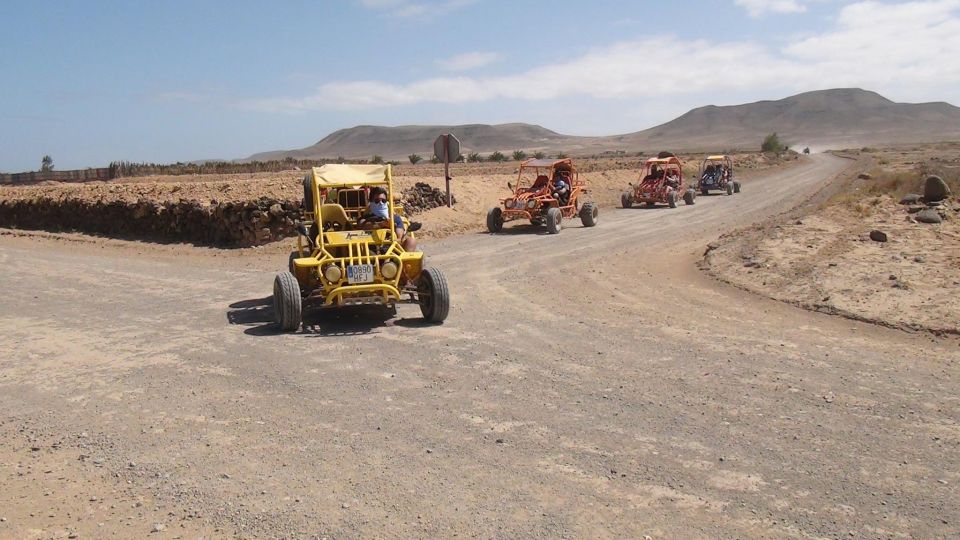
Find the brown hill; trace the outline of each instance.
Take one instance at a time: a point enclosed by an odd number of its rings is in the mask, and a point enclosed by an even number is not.
[[[794,146],[809,146],[819,149],[852,147],[890,143],[925,142],[960,139],[960,108],[943,102],[915,104],[893,102],[876,93],[859,89],[834,89],[809,92],[774,101],[765,101],[733,106],[707,106],[694,109],[671,121],[639,132],[605,137],[581,137],[564,135],[539,126],[520,123],[493,125],[476,124],[453,126],[362,126],[336,131],[312,146],[297,150],[265,152],[251,156],[247,160],[281,159],[286,157],[366,159],[375,154],[388,159],[403,159],[413,152],[429,158],[433,141],[440,133],[453,132],[461,140],[464,154],[471,152],[487,153],[497,150],[508,153],[516,149],[552,153],[593,154],[605,151],[656,151],[664,149],[716,151],[738,148],[743,149],[757,148],[765,135],[776,131],[782,140]]]
[[[776,101],[766,101],[734,106],[708,106],[695,109],[670,122],[643,131],[616,138],[631,146],[644,148],[661,147],[688,149],[720,150],[728,148],[748,148],[758,146],[764,135],[777,131],[781,139],[792,144],[825,148],[860,146],[870,144],[937,141],[960,138],[960,108],[943,102],[915,104],[893,102],[876,93],[859,89],[835,89],[804,93]]]
[[[449,126],[414,125],[393,127],[377,126],[359,126],[334,132],[313,145],[299,150],[265,152],[250,156],[248,160],[265,160],[292,157],[301,159],[334,158],[340,156],[350,159],[365,159],[377,154],[387,159],[401,159],[413,153],[429,158],[432,154],[433,143],[438,135],[449,132],[455,134],[461,142],[462,153],[477,152],[484,153],[498,150],[508,152],[517,149],[555,151],[569,141],[581,138],[562,135],[537,125],[518,123],[496,125],[473,124]]]

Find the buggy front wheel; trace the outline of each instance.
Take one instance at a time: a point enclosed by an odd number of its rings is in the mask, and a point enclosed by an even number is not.
[[[587,202],[582,207],[580,211],[580,216],[582,223],[585,227],[592,227],[596,225],[598,216],[598,208],[595,202]]]
[[[738,182],[733,182],[733,187],[734,193],[740,193],[741,189],[741,184]]]
[[[449,290],[446,279],[440,270],[435,268],[427,268],[421,272],[418,284],[418,300],[424,319],[429,322],[436,323],[443,322],[449,314]]]
[[[488,231],[491,233],[496,233],[501,231],[504,223],[501,207],[493,207],[488,211],[486,220]]]
[[[546,224],[548,232],[552,234],[556,234],[559,233],[562,227],[562,213],[559,208],[553,207],[547,209],[546,218]]]
[[[623,193],[621,196],[621,201],[622,207],[626,209],[631,207],[633,202],[631,193]]]
[[[695,191],[689,188],[684,194],[683,198],[686,205],[693,205],[695,202]]]
[[[291,272],[281,272],[275,278],[273,292],[273,300],[274,320],[283,332],[289,332],[297,330],[301,324],[302,310],[302,301],[298,282]]]
[[[670,208],[677,208],[677,196],[675,191],[671,190],[671,191],[667,193],[667,201]]]
[[[734,192],[734,185],[732,182],[728,182],[726,186],[726,194],[731,196]]]

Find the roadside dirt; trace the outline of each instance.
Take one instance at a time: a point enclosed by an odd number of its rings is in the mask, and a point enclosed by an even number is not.
[[[42,209],[81,201],[90,214],[88,227],[74,219],[67,229],[125,238],[139,238],[158,241],[186,241],[225,246],[259,243],[293,234],[289,212],[267,212],[274,202],[293,209],[302,199],[302,170],[279,173],[216,175],[151,176],[81,184],[50,184],[22,187],[0,186],[0,203],[52,199]],[[487,210],[508,194],[506,182],[515,181],[518,163],[510,162],[502,164],[470,163],[452,165],[452,191],[458,203],[452,208],[436,209],[417,214],[415,219],[425,225],[419,237],[434,239],[481,230]],[[620,193],[637,177],[640,157],[577,159],[583,178],[589,182],[594,198],[603,205],[619,204]],[[442,166],[429,164],[395,166],[396,188],[398,192],[422,182],[444,188]],[[743,154],[733,156],[743,179],[747,179],[760,172],[797,163],[795,154],[776,157],[759,154]],[[107,208],[131,217],[120,221],[114,228],[97,217]],[[687,172],[694,175],[702,155],[685,155]],[[45,230],[63,230],[64,220],[51,211],[53,222],[43,226]],[[158,222],[137,228],[136,216],[144,214]],[[155,205],[177,205],[188,202],[177,213],[175,208],[157,211]],[[247,211],[238,222],[227,219],[245,207]],[[263,221],[249,214],[254,208],[271,220]],[[246,229],[243,234],[229,235],[231,229]],[[203,236],[204,229],[217,233]],[[269,234],[259,234],[264,226]],[[218,244],[216,238],[226,239]]]
[[[715,235],[782,213],[810,197],[851,162],[816,155],[791,168],[751,179],[738,196],[699,197],[696,205],[674,209],[608,209],[595,229],[572,224],[556,236],[519,224],[497,235],[467,234],[423,243],[430,263],[446,272],[453,294],[451,316],[442,326],[423,326],[416,306],[400,306],[397,315],[365,311],[309,313],[300,333],[279,335],[273,327],[269,296],[274,271],[285,266],[286,254],[260,249],[222,250],[19,232],[1,236],[0,320],[0,452],[6,500],[14,501],[0,536],[57,537],[67,531],[63,510],[45,513],[47,499],[36,499],[34,477],[16,475],[15,462],[57,455],[56,493],[72,502],[70,524],[116,490],[118,515],[111,522],[80,519],[79,537],[222,537],[319,538],[414,537],[724,538],[955,537],[959,532],[960,413],[956,340],[897,331],[801,310],[715,282],[693,266]],[[166,529],[150,534],[158,513]],[[138,499],[153,513],[136,516]]]
[[[794,212],[780,220],[726,235],[707,252],[703,266],[712,274],[738,287],[807,308],[909,330],[925,330],[937,333],[960,334],[960,298],[955,293],[960,283],[960,198],[953,197],[938,207],[945,220],[940,224],[922,224],[915,220],[917,206],[898,204],[907,192],[922,193],[923,178],[936,171],[953,182],[960,171],[960,145],[938,145],[904,149],[883,149],[858,152],[860,161],[840,192],[805,212]],[[871,230],[885,233],[887,242],[871,240]],[[854,177],[864,171],[869,177]]]

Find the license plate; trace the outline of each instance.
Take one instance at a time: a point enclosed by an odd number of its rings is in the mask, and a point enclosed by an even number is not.
[[[373,265],[369,264],[362,264],[358,265],[347,265],[347,276],[349,284],[368,283],[372,282],[374,278],[374,272]]]

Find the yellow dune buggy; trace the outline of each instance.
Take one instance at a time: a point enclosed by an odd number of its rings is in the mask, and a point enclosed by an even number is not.
[[[487,227],[489,232],[494,233],[500,232],[505,222],[524,218],[534,225],[546,225],[548,232],[555,234],[560,232],[562,220],[579,217],[585,227],[595,226],[598,218],[598,208],[595,202],[585,202],[581,205],[580,200],[588,191],[585,182],[580,179],[571,159],[567,158],[558,160],[546,159],[531,159],[521,163],[516,186],[508,183],[508,187],[513,191],[512,196],[502,199],[501,206],[491,208],[487,214]]]
[[[312,304],[326,308],[368,304],[377,304],[392,307],[399,303],[418,303],[425,319],[430,322],[442,322],[449,313],[449,289],[444,275],[438,269],[425,267],[423,252],[404,250],[396,231],[398,224],[410,231],[409,222],[395,209],[391,166],[330,164],[312,168],[304,179],[304,219],[298,226],[297,250],[290,255],[288,271],[279,273],[274,280],[273,297],[274,318],[282,331],[296,331],[301,324],[303,307]],[[378,222],[366,214],[371,192],[386,191],[388,218]]]

